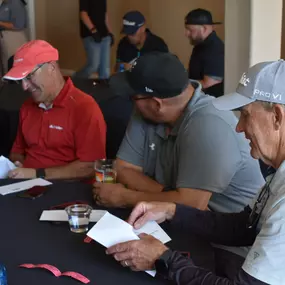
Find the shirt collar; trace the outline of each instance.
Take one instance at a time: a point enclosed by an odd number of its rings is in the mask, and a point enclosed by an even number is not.
[[[214,30],[205,40],[196,46],[196,47],[200,47],[205,46],[212,42],[217,36],[216,32]]]
[[[142,46],[141,50],[146,47],[148,46],[149,42],[151,39],[152,34],[150,30],[148,29],[146,29],[146,37],[143,47]]]
[[[270,191],[273,195],[279,194],[278,193],[278,192],[284,189],[285,171],[285,161],[283,161],[280,166],[277,170],[276,173],[274,173],[270,175],[266,178],[267,182],[271,181],[270,185],[269,183]],[[271,180],[272,178],[272,182]]]
[[[200,96],[201,92],[202,92],[202,88],[201,84],[197,81],[193,80],[189,80],[189,81],[195,89],[194,93],[192,97],[189,101],[185,109],[182,114],[175,123],[173,127],[169,133],[169,127],[165,124],[161,124],[157,126],[156,131],[157,134],[164,139],[167,139],[168,136],[177,136],[179,132],[179,130],[186,116],[189,112],[193,105],[195,105]]]
[[[51,105],[52,106],[47,107],[42,103],[41,102],[38,106],[43,109],[48,110],[53,108],[54,107],[65,107],[67,100],[69,97],[70,92],[74,87],[72,80],[69,78],[67,78],[64,86],[60,92],[54,100]]]
[[[192,107],[197,101],[200,96],[200,95],[202,88],[201,84],[198,81],[190,80],[190,82],[195,89],[194,93],[192,97],[189,101],[183,113],[182,114],[175,123],[172,129],[171,130],[170,135],[175,136],[177,136],[180,128],[186,116],[189,112]]]

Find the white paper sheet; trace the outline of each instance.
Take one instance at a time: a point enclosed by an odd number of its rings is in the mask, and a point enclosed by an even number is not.
[[[1,195],[5,195],[20,192],[26,190],[34,186],[44,186],[51,185],[52,183],[48,181],[41,178],[36,178],[38,179],[34,179],[21,182],[15,183],[0,187],[0,193]]]
[[[138,235],[142,233],[147,233],[145,234],[151,235],[165,244],[166,243],[170,241],[171,241],[171,239],[163,229],[154,221],[150,221],[141,228],[137,230],[134,230],[134,232]]]
[[[17,168],[10,160],[3,156],[0,156],[0,179],[4,179],[9,177],[8,176],[9,171],[14,169]]]
[[[107,212],[98,222],[87,234],[88,236],[107,248],[108,248],[116,244],[132,240],[139,240],[138,236],[134,233],[131,225],[122,220]]]
[[[65,210],[46,210],[42,212],[40,219],[40,221],[49,221],[64,222],[68,222],[68,216]],[[90,217],[90,222],[97,222],[104,216],[107,211],[101,210],[92,210]]]
[[[162,241],[164,243],[170,241],[171,239],[157,223],[153,221],[148,223],[138,231],[134,231],[133,227],[129,224],[121,219],[114,216],[107,212],[91,230],[87,234],[88,236],[102,245],[108,248],[119,243],[130,241],[139,239],[138,234],[143,233],[150,234]],[[153,271],[145,271],[152,276],[155,276],[156,271],[152,270]]]

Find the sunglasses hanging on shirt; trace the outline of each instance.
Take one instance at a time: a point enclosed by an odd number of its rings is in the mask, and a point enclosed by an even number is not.
[[[270,194],[270,185],[275,175],[272,175],[271,179],[264,185],[256,201],[248,219],[247,226],[247,228],[252,228],[256,227],[259,220],[269,198]]]

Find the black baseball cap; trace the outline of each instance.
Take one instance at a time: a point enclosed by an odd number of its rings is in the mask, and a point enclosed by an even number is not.
[[[196,9],[191,11],[186,15],[185,20],[185,25],[213,25],[222,24],[222,22],[213,22],[212,15],[208,10],[202,9]]]
[[[164,99],[174,97],[180,95],[185,90],[189,83],[188,74],[185,68],[178,58],[178,57],[170,53],[156,52],[151,52],[142,56],[135,61],[132,68],[128,71],[115,74],[110,79],[109,84],[114,95],[121,96],[134,96],[139,94]]]
[[[121,33],[128,35],[130,35],[135,34],[140,27],[144,25],[145,21],[145,18],[141,12],[137,11],[131,11],[124,15],[123,20],[123,27]]]

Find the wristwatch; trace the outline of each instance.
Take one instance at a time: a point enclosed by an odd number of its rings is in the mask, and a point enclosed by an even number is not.
[[[166,278],[168,277],[169,267],[169,262],[173,252],[171,251],[173,250],[167,249],[155,262],[155,268],[158,274]]]
[[[40,169],[36,169],[36,177],[39,178],[45,178],[46,175],[45,170],[44,168],[38,168]]]

